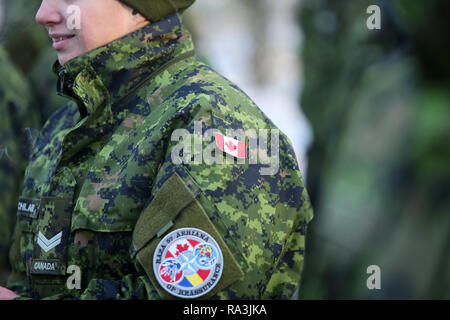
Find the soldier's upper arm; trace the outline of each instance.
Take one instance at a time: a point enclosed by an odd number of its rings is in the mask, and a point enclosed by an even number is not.
[[[220,220],[212,217],[217,214],[196,183],[181,167],[173,171],[155,192],[149,205],[142,213],[133,232],[133,242],[134,254],[162,298],[206,298],[211,297],[239,279],[244,275],[242,269],[235,257],[240,254],[227,236],[226,226],[222,225]]]

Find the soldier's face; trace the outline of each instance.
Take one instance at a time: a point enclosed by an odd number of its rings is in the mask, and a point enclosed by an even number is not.
[[[148,23],[142,16],[133,14],[131,8],[127,7],[117,0],[43,0],[35,18],[37,22],[45,27],[53,41],[53,47],[57,52],[60,64],[63,65],[68,61],[82,54],[104,45],[129,33],[134,31]]]

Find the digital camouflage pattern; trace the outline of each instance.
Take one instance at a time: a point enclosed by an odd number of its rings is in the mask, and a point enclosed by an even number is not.
[[[279,169],[274,175],[261,175],[260,171],[268,165],[252,164],[175,164],[170,155],[179,142],[171,139],[174,129],[187,129],[191,134],[200,122],[203,131],[213,128],[225,134],[227,129],[275,129],[274,125],[241,90],[196,58],[191,37],[182,25],[180,15],[172,15],[111,43],[54,68],[59,77],[58,91],[73,101],[53,114],[38,136],[25,177],[18,219],[16,240],[11,250],[14,271],[7,286],[25,298],[70,299],[160,299],[161,295],[146,273],[152,267],[142,261],[149,261],[147,250],[155,239],[149,232],[146,247],[137,246],[147,235],[146,223],[155,224],[168,222],[155,208],[166,209],[179,203],[181,186],[167,191],[167,184],[176,173],[181,179],[182,185],[198,206],[193,212],[205,212],[204,220],[190,217],[190,207],[179,206],[180,213],[173,222],[184,219],[193,226],[211,221],[221,238],[230,252],[244,276],[217,292],[213,292],[212,299],[290,299],[299,284],[303,267],[306,228],[313,214],[292,147],[287,137],[280,132],[279,145]],[[81,269],[81,290],[68,290],[66,269],[73,264]],[[62,243],[46,251],[38,243],[38,239],[50,240],[55,237]],[[50,272],[43,267],[42,261],[51,262]],[[211,141],[202,141],[204,149],[210,145]],[[151,217],[150,221],[142,221],[141,216]]]
[[[6,275],[9,269],[8,254],[11,236],[15,219],[15,209],[17,202],[26,165],[27,151],[29,144],[28,138],[31,128],[35,128],[35,119],[34,114],[29,112],[29,105],[31,96],[29,86],[26,80],[20,72],[18,72],[10,60],[5,50],[0,45],[0,161],[0,274],[0,285],[6,284]]]

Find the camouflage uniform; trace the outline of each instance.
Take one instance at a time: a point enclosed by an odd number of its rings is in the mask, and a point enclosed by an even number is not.
[[[8,271],[8,249],[11,235],[13,228],[15,208],[21,187],[21,183],[26,165],[28,139],[29,128],[35,127],[34,115],[30,113],[28,108],[30,101],[30,89],[28,84],[21,74],[17,71],[10,61],[5,50],[0,46],[0,115],[0,165],[0,187],[1,191],[0,196],[0,285],[5,283],[6,278],[5,276]]]
[[[163,235],[183,225],[207,230],[215,238],[224,254],[224,270],[219,283],[205,298],[228,299],[290,298],[298,285],[303,267],[306,227],[312,216],[311,206],[288,138],[281,133],[279,139],[279,171],[272,175],[260,175],[263,164],[209,164],[175,163],[170,156],[179,141],[172,141],[171,136],[175,129],[185,129],[192,134],[199,123],[203,131],[213,128],[225,134],[227,129],[271,129],[276,128],[241,90],[196,58],[190,34],[182,27],[180,15],[173,15],[70,61],[64,67],[54,64],[59,77],[58,91],[74,101],[53,114],[38,136],[26,174],[18,212],[17,237],[11,251],[14,269],[7,286],[24,297],[38,298],[125,299],[148,299],[171,298],[152,279],[153,251]],[[81,268],[81,290],[69,290],[66,286],[66,270],[71,264]],[[45,252],[37,243],[39,239],[50,239],[59,234],[60,244]],[[55,263],[52,274],[45,274],[36,262]],[[164,232],[164,227],[173,223],[174,227]],[[202,148],[209,145],[204,140]],[[220,152],[219,159],[226,157]]]

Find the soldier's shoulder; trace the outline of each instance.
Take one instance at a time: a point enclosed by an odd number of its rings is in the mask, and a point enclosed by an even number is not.
[[[240,87],[205,63],[201,61],[195,56],[175,64],[159,74],[147,89],[147,100],[150,104],[156,101],[160,103],[161,112],[170,112],[175,116],[181,114],[186,115],[203,114],[207,111],[210,112],[218,118],[241,127],[267,128],[275,126],[273,124],[255,103]]]

